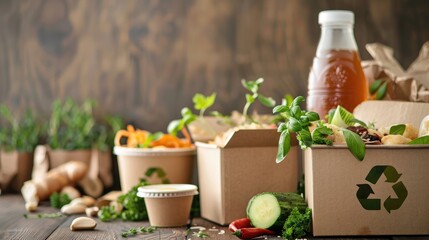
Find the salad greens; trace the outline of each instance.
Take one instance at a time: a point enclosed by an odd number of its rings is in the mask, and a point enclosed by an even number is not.
[[[311,216],[311,209],[307,207],[304,213],[299,212],[298,208],[297,207],[293,208],[293,209],[285,222],[283,229],[282,234],[283,239],[292,240],[302,238],[310,234]]]

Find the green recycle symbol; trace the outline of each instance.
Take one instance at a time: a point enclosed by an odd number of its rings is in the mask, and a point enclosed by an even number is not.
[[[389,196],[384,202],[384,207],[389,213],[393,210],[396,210],[400,208],[408,195],[408,191],[402,181],[397,182],[401,176],[393,166],[383,165],[378,165],[380,166],[375,166],[371,169],[366,178],[367,181],[375,185],[383,173],[386,178],[386,182],[395,183],[392,187],[397,196],[395,197]],[[364,209],[369,210],[381,210],[381,199],[369,199],[370,194],[374,194],[374,192],[369,184],[357,184],[358,188],[356,195],[360,203]]]

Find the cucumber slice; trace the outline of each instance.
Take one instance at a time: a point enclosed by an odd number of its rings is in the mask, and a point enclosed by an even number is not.
[[[246,210],[248,218],[249,218],[253,226],[260,228],[270,229],[276,231],[281,230],[287,218],[294,207],[296,207],[302,212],[304,212],[307,206],[304,199],[299,195],[295,193],[282,193],[266,192],[254,196],[249,202]]]
[[[354,118],[353,114],[348,111],[344,108],[340,106],[338,106],[335,111],[334,115],[332,119],[331,124],[335,125],[339,127],[346,128],[349,126],[353,125],[354,121],[353,123]]]

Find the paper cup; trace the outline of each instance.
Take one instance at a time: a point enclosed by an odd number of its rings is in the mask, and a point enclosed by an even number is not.
[[[183,226],[188,223],[193,197],[194,195],[198,194],[197,186],[189,184],[161,184],[157,185],[152,185],[141,187],[138,190],[137,196],[143,197],[145,202],[150,224],[151,226],[162,227],[172,227]]]
[[[177,184],[183,184],[192,183],[193,170],[193,166],[195,159],[195,148],[155,148],[151,149],[119,147],[114,147],[114,152],[118,157],[118,164],[121,187],[122,191],[126,192],[139,183],[140,179],[145,178],[151,183],[162,183],[161,179],[157,176],[149,178],[144,175],[149,168],[162,168],[166,174],[166,178],[172,183]]]

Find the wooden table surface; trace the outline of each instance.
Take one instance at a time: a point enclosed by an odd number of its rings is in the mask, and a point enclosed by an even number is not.
[[[44,239],[60,239],[64,240],[73,239],[101,239],[105,240],[112,239],[126,239],[121,236],[121,232],[134,227],[149,226],[149,222],[124,222],[119,220],[112,222],[102,222],[97,219],[97,226],[95,230],[91,231],[70,231],[70,223],[77,217],[82,215],[65,216],[53,219],[27,219],[22,215],[27,213],[24,207],[24,201],[20,195],[0,195],[0,239],[29,239],[33,240]],[[190,231],[187,227],[175,228],[159,228],[153,234],[137,235],[127,239],[201,239],[193,234],[199,230],[193,229],[197,226],[207,228],[204,232],[208,234],[210,239],[239,239],[230,233],[226,227],[223,227],[201,218],[195,218],[191,220]],[[386,239],[403,240],[412,238],[421,240],[425,239],[429,239],[429,236],[421,236],[409,237],[401,236],[403,237],[345,238],[319,238],[322,239]],[[38,209],[38,213],[53,213],[58,211],[50,207],[48,202],[43,202]],[[274,237],[262,237],[258,239],[281,239],[275,235]]]

